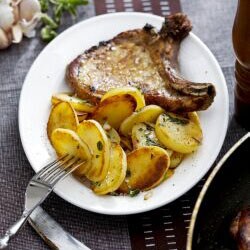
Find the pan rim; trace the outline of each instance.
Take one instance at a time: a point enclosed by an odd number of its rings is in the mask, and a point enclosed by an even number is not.
[[[194,231],[197,218],[200,207],[203,201],[204,197],[207,192],[207,191],[216,175],[230,156],[235,152],[237,148],[243,144],[249,137],[250,139],[250,132],[248,132],[231,147],[218,163],[210,174],[203,187],[199,194],[198,198],[197,199],[192,213],[190,225],[188,231],[186,250],[192,250],[193,236]]]

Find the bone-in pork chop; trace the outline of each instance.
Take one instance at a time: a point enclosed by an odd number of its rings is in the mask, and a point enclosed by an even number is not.
[[[113,88],[128,86],[133,86],[141,90],[144,95],[147,104],[157,104],[169,111],[178,112],[187,112],[207,109],[213,101],[215,94],[215,87],[210,83],[195,83],[184,79],[179,74],[177,57],[181,41],[188,35],[191,29],[191,24],[186,15],[180,13],[166,17],[161,29],[159,33],[152,25],[146,24],[143,29],[130,30],[119,34],[112,39],[106,42],[102,42],[86,51],[70,63],[67,69],[66,76],[68,82],[78,96],[82,98],[87,99],[94,103],[98,103],[102,95],[107,91]]]

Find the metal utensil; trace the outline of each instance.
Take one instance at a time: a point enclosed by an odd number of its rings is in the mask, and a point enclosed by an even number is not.
[[[39,206],[32,212],[28,220],[30,224],[35,230],[42,238],[52,249],[69,250],[91,250],[85,245],[79,241],[66,231],[48,214]]]
[[[20,219],[9,228],[6,232],[3,238],[0,239],[0,249],[3,249],[8,246],[9,241],[21,228],[25,223],[30,215],[37,206],[41,204],[54,188],[57,183],[63,179],[83,163],[84,162],[80,159],[70,155],[65,155],[58,159],[54,161],[46,166],[35,175],[30,181],[27,187],[25,195],[25,208],[22,215]]]

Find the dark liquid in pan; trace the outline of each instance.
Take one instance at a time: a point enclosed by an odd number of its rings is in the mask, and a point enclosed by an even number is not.
[[[233,220],[239,211],[249,206],[250,204],[250,165],[249,161],[250,149],[250,138],[248,138],[227,160],[223,165],[210,185],[200,207],[195,225],[195,228],[193,236],[193,250],[237,250],[237,246],[230,233],[230,226]]]

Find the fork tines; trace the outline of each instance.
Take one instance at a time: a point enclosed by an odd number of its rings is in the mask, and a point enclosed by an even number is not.
[[[53,162],[49,164],[35,175],[33,179],[34,180],[53,186],[60,180],[65,177],[81,165],[84,161],[81,159],[68,154],[61,157]]]

